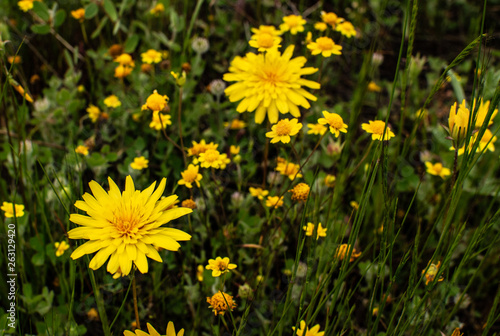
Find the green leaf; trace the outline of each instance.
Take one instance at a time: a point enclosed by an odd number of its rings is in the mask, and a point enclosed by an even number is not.
[[[176,10],[171,10],[170,13],[170,26],[171,30],[175,32],[179,32],[183,30],[185,26],[185,22],[184,18],[179,16],[175,11]]]
[[[112,1],[110,0],[104,0],[104,4],[103,2],[105,12],[109,15],[110,19],[114,22],[117,20],[117,12],[115,7]]]
[[[135,34],[133,34],[127,39],[124,45],[124,52],[127,53],[131,53],[134,51],[138,44],[140,37],[139,39],[139,35]]]
[[[44,35],[44,34],[48,34],[50,31],[50,26],[46,24],[39,24],[37,25],[33,25],[32,24],[31,29],[34,33]],[[35,3],[37,3],[36,1]]]
[[[47,6],[44,2],[38,1],[34,1],[33,4],[33,12],[40,17],[43,21],[47,22],[50,20],[50,16],[49,11]]]
[[[92,32],[91,38],[93,39],[97,37],[100,33],[103,28],[107,22],[108,21],[108,17],[104,17],[101,21],[99,25],[93,33]]]
[[[66,11],[63,9],[61,9],[57,11],[54,18],[54,27],[59,27],[65,21],[67,14],[66,16]]]
[[[99,9],[97,4],[92,2],[85,7],[85,19],[91,19],[98,14],[98,9]]]
[[[179,44],[173,42],[168,40],[164,33],[160,32],[152,32],[152,35],[163,44],[173,51],[177,52],[181,50],[181,48]]]

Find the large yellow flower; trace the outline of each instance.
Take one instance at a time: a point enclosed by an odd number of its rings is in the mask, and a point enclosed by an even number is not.
[[[128,175],[123,193],[111,178],[108,179],[110,189],[107,193],[97,182],[91,181],[89,185],[93,195],[85,193],[82,200],[76,201],[75,206],[89,215],[71,214],[69,221],[82,226],[68,231],[68,237],[72,239],[85,239],[90,240],[79,247],[71,254],[71,259],[77,259],[86,254],[90,254],[98,251],[91,261],[89,267],[94,270],[98,269],[109,259],[107,267],[108,272],[114,274],[119,271],[123,275],[129,275],[133,263],[141,273],[148,273],[147,257],[159,262],[163,261],[156,249],[161,248],[172,251],[177,251],[180,247],[179,241],[190,240],[191,236],[181,230],[160,226],[193,211],[191,209],[180,207],[168,209],[177,199],[176,195],[169,196],[159,201],[165,188],[166,181],[164,177],[155,191],[156,182],[143,191],[136,190],[132,178]]]
[[[297,336],[322,336],[326,333],[324,331],[322,332],[318,331],[320,330],[320,325],[318,324],[313,327],[310,329],[307,327],[306,322],[302,320],[301,322],[300,320],[300,326],[296,333]],[[295,331],[295,326],[291,328]]]
[[[149,323],[147,323],[148,332],[142,331],[138,329],[137,329],[133,332],[127,330],[122,334],[125,336],[161,336],[159,332],[157,332],[155,328]],[[175,328],[173,322],[169,322],[167,328],[166,332],[166,336],[183,336],[184,334],[184,329],[179,330],[179,331],[176,335]]]
[[[256,111],[255,122],[259,124],[263,122],[267,114],[270,122],[274,125],[278,120],[278,113],[290,113],[295,117],[300,117],[299,106],[310,109],[310,103],[306,100],[316,101],[316,97],[302,88],[304,86],[313,89],[320,89],[319,83],[301,78],[301,76],[315,73],[318,69],[310,67],[303,67],[307,60],[304,56],[291,59],[295,46],[289,46],[282,55],[278,50],[274,49],[269,50],[264,54],[247,53],[245,57],[236,57],[231,63],[229,73],[225,73],[223,79],[230,82],[238,82],[226,88],[225,93],[231,102],[241,101],[237,107],[239,113]]]

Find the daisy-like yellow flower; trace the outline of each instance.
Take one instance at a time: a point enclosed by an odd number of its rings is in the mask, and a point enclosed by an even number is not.
[[[291,35],[295,35],[299,32],[305,31],[304,30],[304,24],[306,24],[306,20],[301,17],[303,16],[297,15],[291,15],[283,17],[283,22],[280,26],[280,28],[281,32],[285,32],[290,31]]]
[[[343,21],[336,26],[335,30],[339,32],[344,36],[348,38],[355,36],[356,36],[357,33],[354,27],[351,22],[347,21]]]
[[[278,162],[276,170],[277,171],[282,175],[288,176],[289,180],[294,180],[295,178],[299,178],[303,176],[299,171],[300,169],[300,165],[285,161],[280,161],[282,162]]]
[[[89,148],[86,146],[84,145],[80,145],[76,147],[75,150],[76,153],[81,154],[85,156],[87,156],[89,153]]]
[[[238,155],[240,152],[240,146],[236,146],[232,145],[230,147],[230,154],[233,155]]]
[[[3,202],[1,207],[0,208],[4,213],[5,217],[10,218],[16,217],[20,217],[24,216],[24,205],[20,204],[14,204],[7,202]]]
[[[192,147],[188,149],[188,156],[198,156],[202,153],[203,153],[209,149],[211,149],[216,150],[218,146],[219,145],[212,142],[208,144],[206,142],[203,138],[199,143],[192,141]]]
[[[158,15],[166,10],[163,4],[161,3],[157,3],[150,11],[151,14],[154,15]]]
[[[148,168],[149,159],[148,161],[144,156],[142,156],[134,158],[134,160],[130,165],[131,168],[135,170],[141,170],[147,168]]]
[[[227,257],[224,258],[218,257],[214,260],[215,259],[209,259],[208,264],[205,268],[212,271],[212,276],[214,277],[218,277],[223,274],[228,272],[233,269],[237,268],[237,264],[232,264],[230,263],[230,259]]]
[[[422,270],[422,274],[424,275],[426,280],[425,284],[427,285],[434,280],[439,270],[441,263],[441,261],[440,260],[437,264],[431,263],[427,270]],[[440,282],[444,280],[443,276],[439,276],[441,277],[436,281]]]
[[[266,202],[266,206],[272,208],[277,208],[282,206],[283,204],[283,196],[279,197],[280,196],[268,196]]]
[[[226,293],[219,291],[219,292],[215,294],[211,297],[207,297],[207,301],[209,304],[209,308],[212,308],[215,315],[224,315],[224,313],[230,310],[232,311],[237,305],[236,304],[233,300],[233,296],[230,295]]]
[[[142,331],[138,329],[137,328],[134,332],[126,330],[123,334],[125,336],[163,336],[158,332],[157,332],[155,328],[149,323],[147,323],[147,326],[148,332]],[[169,322],[167,326],[166,332],[166,336],[183,336],[184,334],[184,329],[179,330],[179,331],[176,335],[175,328],[173,322]]]
[[[179,207],[168,209],[177,200],[177,196],[173,195],[160,200],[165,189],[166,179],[162,179],[157,189],[155,190],[156,181],[143,191],[136,190],[132,178],[128,175],[123,193],[111,178],[108,178],[109,188],[107,192],[95,181],[91,181],[89,185],[94,195],[87,193],[83,195],[83,201],[79,200],[75,203],[75,207],[85,212],[89,215],[71,214],[69,220],[81,226],[68,231],[68,238],[73,239],[85,239],[90,240],[79,247],[71,254],[71,259],[77,259],[85,255],[97,252],[90,262],[89,267],[94,270],[98,269],[109,259],[107,266],[107,271],[114,275],[118,270],[123,275],[129,275],[133,263],[141,273],[148,273],[147,257],[162,263],[162,260],[156,249],[161,248],[172,251],[177,251],[180,247],[179,241],[184,241],[192,239],[190,235],[180,230],[162,226],[170,221],[191,213],[191,209]]]
[[[480,103],[478,109],[476,113],[475,128],[477,129],[481,128],[484,123],[489,110],[490,102],[489,100],[484,102],[481,98]],[[488,124],[489,127],[493,122],[494,117],[498,114],[498,109],[495,109],[492,114]],[[476,100],[474,99],[471,109],[472,113],[476,109],[475,104],[476,104]]]
[[[203,281],[204,277],[204,271],[205,269],[203,265],[198,265],[197,267],[197,271],[196,276],[198,281],[201,282]]]
[[[162,53],[157,51],[153,49],[150,49],[145,52],[141,54],[142,63],[143,62],[149,64],[153,64],[160,63],[162,59]]]
[[[257,35],[253,35],[256,37],[254,38],[253,38],[249,41],[249,45],[254,48],[257,48],[259,52],[263,52],[273,48],[278,48],[282,46],[280,44],[282,40],[281,37],[277,36],[273,36],[272,34],[268,33],[261,33]]]
[[[245,128],[247,124],[243,121],[238,119],[234,119],[230,122],[226,122],[224,123],[224,127],[228,127],[233,130],[237,130]]]
[[[71,16],[75,19],[81,21],[79,22],[83,22],[85,19],[85,9],[83,8],[79,8],[79,9],[72,11],[71,12]]]
[[[278,114],[290,113],[295,117],[300,117],[299,105],[307,109],[311,107],[307,100],[316,101],[316,97],[301,87],[308,87],[312,89],[320,89],[319,83],[301,78],[301,76],[315,73],[318,69],[310,67],[303,67],[307,60],[304,56],[291,59],[295,46],[289,46],[282,55],[277,49],[268,50],[265,54],[247,53],[245,57],[236,57],[231,63],[228,73],[224,74],[223,79],[229,82],[238,82],[231,85],[224,91],[231,102],[241,101],[236,109],[239,113],[255,111],[255,123],[262,123],[267,115],[271,124],[278,123]]]
[[[118,63],[123,66],[133,67],[135,66],[135,62],[133,60],[131,55],[126,53],[123,53],[115,58],[114,61],[114,62]]]
[[[451,175],[451,172],[449,168],[445,168],[440,162],[433,164],[431,162],[427,161],[425,164],[427,173],[431,174],[432,175],[439,176],[443,179],[447,176]]]
[[[320,118],[318,119],[318,123],[322,125],[329,125],[330,132],[336,136],[337,137],[338,137],[340,133],[339,132],[347,133],[347,129],[348,125],[344,123],[342,117],[336,113],[330,113],[327,111],[323,111],[322,113],[324,117],[325,118]]]
[[[381,92],[382,88],[375,83],[374,81],[370,81],[370,82],[367,87],[368,91],[375,92]]]
[[[104,103],[107,107],[114,108],[121,106],[121,102],[117,96],[115,95],[110,95],[104,99]]]
[[[93,123],[96,123],[99,118],[101,114],[101,113],[100,109],[96,106],[92,104],[86,109],[86,110],[89,116],[89,117]]]
[[[257,39],[259,35],[264,34],[270,34],[273,36],[279,36],[283,33],[281,31],[276,29],[274,26],[266,25],[260,25],[259,28],[251,28],[251,32],[254,34],[251,37],[251,39]]]
[[[182,172],[181,173],[182,178],[178,182],[179,185],[184,185],[188,188],[192,188],[194,182],[199,188],[200,186],[200,182],[198,182],[202,179],[202,175],[199,172],[199,166],[196,166],[192,164],[189,164],[188,168]]]
[[[129,66],[125,66],[120,64],[115,68],[114,77],[119,78],[124,78],[130,74],[132,72],[133,68]]]
[[[314,28],[319,31],[323,32],[324,31],[328,28],[328,25],[324,22],[317,22],[314,24]]]
[[[337,24],[343,21],[344,19],[337,16],[335,13],[331,12],[327,12],[321,11],[321,17],[322,21],[330,25],[334,28]]]
[[[310,188],[306,183],[300,183],[295,186],[295,187],[288,191],[292,193],[291,199],[295,201],[301,202],[305,202],[306,201],[309,194]]]
[[[226,167],[227,161],[227,156],[226,154],[222,154],[217,150],[213,149],[209,149],[204,152],[199,154],[199,161],[200,163],[202,168],[208,168],[212,167],[218,169],[223,169]]]
[[[271,143],[275,143],[280,141],[284,143],[289,143],[291,139],[290,136],[294,136],[299,132],[302,127],[302,123],[298,123],[298,119],[295,118],[290,120],[288,118],[286,119],[280,120],[277,124],[272,126],[272,130],[266,133],[266,137],[271,138]]]
[[[62,256],[67,249],[69,249],[70,246],[64,241],[60,242],[55,242],[54,245],[56,249],[55,253],[56,257],[58,257]]]
[[[479,143],[479,149],[481,152],[485,150],[485,148],[493,152],[495,151],[495,145],[494,145],[497,140],[497,137],[492,135],[494,134],[488,129],[486,129]],[[468,147],[468,152],[471,152],[477,139],[478,135],[478,133],[474,133],[471,137]],[[464,154],[465,150],[465,146],[462,146],[458,151],[458,155],[460,156]],[[455,150],[454,146],[450,147],[451,150]]]
[[[167,125],[171,125],[172,124],[171,120],[171,116],[169,115],[159,113],[159,111],[154,111],[152,116],[152,120],[149,125],[149,127],[158,131],[158,130],[165,129]]]
[[[22,0],[17,3],[19,7],[22,11],[26,12],[32,9],[33,7],[33,0]]]
[[[322,336],[326,333],[324,331],[322,332],[318,331],[320,330],[320,325],[318,324],[313,327],[310,330],[306,325],[306,321],[302,320],[301,319],[299,328],[296,332],[296,336]],[[291,328],[295,331],[295,326]]]
[[[169,98],[167,95],[162,95],[158,94],[157,90],[154,90],[153,94],[150,95],[147,99],[145,104],[143,105],[141,109],[144,110],[148,109],[154,111],[163,111],[167,105]]]
[[[369,121],[369,123],[364,123],[361,125],[362,129],[366,131],[367,133],[371,133],[372,135],[372,140],[377,140],[381,141],[384,140],[388,140],[395,136],[395,135],[390,129],[388,125],[387,127],[384,135],[385,122],[380,120],[376,120],[374,121]]]
[[[456,102],[452,105],[450,109],[449,122],[449,132],[451,137],[460,145],[463,141],[467,133],[469,119],[470,117],[470,112],[466,105],[465,99],[458,107]],[[481,122],[481,126],[484,121],[484,117]]]
[[[307,125],[308,129],[307,134],[321,135],[325,134],[328,129],[328,128],[323,125],[319,124],[309,124]]]
[[[337,247],[334,258],[337,259],[342,260],[347,257],[346,256],[350,248],[350,244],[341,244],[341,245]],[[352,262],[362,254],[361,252],[357,252],[355,247],[353,248],[351,252],[350,258],[349,261]]]
[[[303,230],[306,231],[306,235],[308,236],[312,236],[314,232],[315,225],[312,223],[310,222],[306,225],[308,226],[303,226]],[[317,239],[318,241],[319,237],[326,237],[326,234],[327,228],[323,228],[321,223],[318,223],[317,234]]]
[[[330,57],[332,54],[337,55],[341,55],[342,46],[336,44],[331,38],[327,37],[320,37],[314,42],[312,42],[307,45],[307,48],[311,50],[312,55],[316,55],[320,54],[324,57]]]
[[[260,188],[256,188],[250,187],[249,190],[250,194],[254,197],[256,197],[260,200],[263,200],[269,193],[269,191],[263,189],[259,187]]]

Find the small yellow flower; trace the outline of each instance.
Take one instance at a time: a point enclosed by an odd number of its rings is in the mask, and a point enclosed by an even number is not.
[[[236,306],[235,302],[233,300],[233,296],[230,295],[226,293],[219,291],[219,292],[215,294],[211,297],[207,297],[207,301],[209,304],[209,308],[212,308],[215,315],[224,315],[224,313],[230,310],[232,311]]]
[[[197,268],[197,274],[196,272],[197,280],[200,282],[202,282],[204,278],[204,269],[205,269],[203,265],[198,265]]]
[[[495,145],[494,145],[497,140],[497,137],[492,135],[494,134],[488,129],[486,129],[479,143],[479,149],[481,152],[487,149],[490,151],[494,152],[495,150]],[[479,133],[475,133],[471,136],[468,147],[468,152],[471,152],[477,139]],[[465,146],[462,146],[458,151],[458,156],[463,155],[465,151]],[[449,150],[454,150],[456,149],[452,146]]]
[[[357,33],[354,27],[351,22],[347,21],[345,21],[343,22],[338,24],[335,29],[340,32],[340,33],[348,38],[355,36],[356,36]]]
[[[253,35],[252,39],[249,41],[249,45],[254,48],[258,48],[258,51],[263,52],[273,48],[277,48],[281,47],[280,42],[281,44],[282,39],[281,37],[274,35],[271,33],[261,32],[261,33]]]
[[[336,113],[330,113],[327,111],[322,111],[324,118],[320,118],[318,119],[318,123],[322,125],[329,125],[330,132],[336,136],[337,137],[338,137],[340,133],[339,132],[347,133],[347,129],[348,125],[344,123],[342,117]]]
[[[205,153],[200,153],[199,156],[199,161],[200,163],[202,168],[208,168],[212,167],[218,169],[224,169],[229,161],[226,154],[220,154],[220,152],[214,149],[209,149],[204,152]]]
[[[261,188],[256,188],[250,187],[249,190],[250,193],[253,197],[257,197],[259,200],[263,200],[269,193],[269,191],[265,190],[264,190]]]
[[[120,64],[115,68],[114,77],[119,78],[124,78],[130,74],[132,72],[133,68],[129,66],[125,66]]]
[[[223,274],[228,272],[233,269],[237,268],[237,264],[232,264],[230,263],[230,259],[227,257],[224,258],[218,257],[215,260],[211,258],[205,268],[208,270],[212,270],[212,276],[214,277],[218,277]]]
[[[86,314],[89,321],[97,321],[99,320],[99,316],[98,311],[94,308],[92,307]]]
[[[218,144],[215,144],[212,142],[208,144],[206,142],[203,138],[199,143],[192,141],[192,147],[188,149],[188,156],[198,156],[202,153],[203,153],[209,149],[217,150]]]
[[[132,58],[130,54],[124,53],[115,58],[114,61],[115,62],[116,62],[123,66],[134,67],[135,65],[135,63]]]
[[[382,90],[383,89],[374,82],[375,81],[370,81],[370,82],[367,87],[368,91],[373,92],[381,92]]]
[[[224,123],[224,127],[228,127],[233,130],[237,130],[242,129],[246,127],[246,123],[243,121],[238,119],[234,119],[230,122],[226,122]]]
[[[155,5],[155,7],[150,10],[150,13],[153,15],[158,15],[166,10],[163,4],[161,3],[159,3]]]
[[[331,12],[326,12],[322,11],[321,13],[321,17],[322,21],[334,27],[339,23],[343,21],[344,19],[341,18],[336,15],[335,13]]]
[[[276,171],[280,172],[280,174],[287,176],[290,180],[294,180],[295,178],[299,178],[303,176],[299,171],[300,171],[300,165],[285,161],[280,161],[282,162],[278,162],[277,166]]]
[[[321,135],[325,134],[328,129],[328,128],[320,124],[309,124],[307,125],[308,129],[307,134]]]
[[[272,130],[266,133],[266,137],[272,138],[271,143],[275,143],[280,141],[284,143],[289,143],[291,139],[290,136],[294,136],[299,132],[302,127],[302,123],[298,123],[298,119],[295,118],[291,120],[287,119],[280,120],[277,124],[272,126]]]
[[[329,174],[328,173],[325,177],[324,182],[327,187],[332,188],[335,186],[336,178],[336,176]]]
[[[384,140],[388,140],[395,136],[395,135],[390,129],[388,125],[387,127],[384,135],[385,121],[376,120],[374,121],[369,121],[369,124],[365,123],[361,124],[362,129],[366,131],[367,133],[371,133],[372,135],[372,140],[377,140],[382,141],[382,139]]]
[[[3,202],[2,206],[0,208],[2,210],[5,212],[4,214],[6,218],[20,217],[24,216],[24,205],[20,204],[14,204],[7,202]]]
[[[250,37],[253,39],[257,39],[259,35],[264,34],[270,34],[273,36],[279,36],[283,33],[281,31],[276,29],[274,26],[266,25],[260,25],[259,28],[251,28],[251,32],[254,34]]]
[[[153,113],[152,120],[149,125],[149,127],[158,131],[158,130],[165,129],[167,125],[171,125],[172,124],[171,120],[171,116],[169,115],[159,113],[159,111],[154,111]]]
[[[306,225],[308,226],[303,226],[303,230],[306,231],[306,235],[308,236],[312,236],[314,232],[315,225],[312,223],[310,222]],[[317,239],[318,241],[319,237],[326,237],[326,234],[327,228],[323,228],[321,223],[318,224],[317,235]]]
[[[449,168],[445,168],[440,162],[433,164],[431,162],[427,161],[425,164],[427,173],[428,173],[432,175],[439,176],[444,179],[447,176],[451,175],[451,172]]]
[[[425,284],[427,285],[434,280],[437,274],[441,264],[441,262],[440,260],[437,264],[431,263],[427,270],[422,270],[422,274],[424,275],[426,279],[426,283]],[[440,282],[444,280],[445,279],[442,276],[436,281]]]
[[[359,208],[359,203],[353,200],[353,201],[350,202],[351,207],[355,210],[358,210]]]
[[[55,253],[56,257],[59,257],[63,255],[66,250],[71,246],[64,241],[60,242],[55,242],[54,245],[56,249]]]
[[[75,150],[76,153],[81,154],[85,156],[87,156],[89,153],[89,149],[88,147],[83,145],[80,145],[76,147]]]
[[[144,110],[148,109],[154,111],[163,111],[167,105],[169,98],[167,95],[162,95],[158,94],[157,90],[154,90],[153,94],[150,95],[147,99],[146,104],[142,105],[142,110]]]
[[[283,17],[283,22],[280,26],[281,33],[282,32],[290,31],[291,35],[295,35],[299,32],[305,31],[304,30],[304,24],[306,24],[306,20],[303,19],[302,16],[295,15],[291,15]]]
[[[181,202],[181,206],[187,208],[191,208],[189,209],[195,210],[197,207],[196,202],[192,199],[186,199]]]
[[[134,160],[130,165],[131,168],[135,170],[141,170],[147,168],[148,168],[148,166],[149,160],[145,159],[145,157],[143,156],[138,157],[134,158]]]
[[[121,106],[121,102],[117,96],[115,95],[111,95],[104,99],[104,103],[107,107],[114,108]]]
[[[476,113],[475,128],[477,129],[481,128],[484,123],[484,122],[489,110],[490,102],[489,100],[484,102],[481,98],[480,103],[478,109]],[[498,114],[498,109],[495,109],[492,114],[488,124],[489,127],[493,122],[494,117]],[[474,98],[471,109],[472,113],[475,111],[476,107],[475,108],[476,101]]]
[[[343,260],[348,252],[350,248],[350,244],[341,244],[336,250],[334,258],[341,260]],[[350,260],[348,261],[352,262],[362,254],[361,252],[357,252],[355,247],[351,250]]]
[[[300,183],[295,186],[295,187],[288,191],[292,193],[291,199],[295,201],[301,202],[305,202],[306,201],[310,191],[310,187],[305,183]]]
[[[133,332],[127,330],[122,334],[125,336],[161,336],[159,332],[157,332],[155,328],[153,328],[151,324],[147,322],[148,334],[144,331],[137,329]],[[169,322],[167,326],[166,332],[166,336],[183,336],[184,334],[184,329],[179,330],[179,331],[176,335],[175,328],[173,322]]]
[[[276,196],[268,196],[266,201],[266,205],[267,207],[276,208],[281,207],[283,204],[283,195],[282,197]]]
[[[99,118],[101,114],[101,113],[100,109],[96,106],[92,104],[86,109],[86,110],[90,118],[93,123],[96,123]]]
[[[202,178],[202,174],[199,174],[199,166],[196,166],[190,163],[188,167],[185,171],[181,172],[182,180],[181,178],[178,182],[179,185],[185,185],[186,187],[191,189],[194,186],[191,184],[196,183],[197,187],[201,187],[199,182]]]
[[[18,2],[18,4],[19,8],[23,11],[26,12],[32,9],[33,7],[33,0],[22,0]]]
[[[175,80],[176,84],[180,87],[184,86],[184,85],[186,82],[186,71],[183,70],[181,74],[177,73],[173,71],[170,73]]]
[[[456,102],[452,105],[450,109],[449,122],[449,132],[451,137],[459,144],[458,146],[460,147],[467,133],[469,119],[470,115],[470,111],[466,106],[465,100],[464,99],[458,108]],[[481,124],[484,120],[484,117]]]
[[[299,329],[296,331],[296,335],[299,336],[324,336],[325,332],[320,332],[320,325],[318,324],[313,327],[310,329],[306,326],[306,322],[303,320],[301,320]],[[291,328],[295,331],[295,326]]]
[[[232,145],[230,147],[230,154],[233,155],[238,155],[240,152],[240,146],[236,146]]]
[[[327,37],[320,37],[314,42],[308,43],[307,48],[311,50],[312,55],[316,55],[320,54],[324,57],[330,57],[332,54],[337,55],[341,55],[342,46],[336,44],[331,38]]]
[[[85,19],[85,9],[83,8],[79,8],[79,9],[72,11],[71,12],[71,16],[75,19],[81,21],[79,22],[83,22]]]
[[[323,22],[317,22],[314,24],[314,28],[319,31],[323,32],[324,31],[328,28],[327,23]]]
[[[8,56],[8,58],[7,59],[10,64],[19,64],[23,61],[22,60],[21,56],[17,55],[13,56]]]

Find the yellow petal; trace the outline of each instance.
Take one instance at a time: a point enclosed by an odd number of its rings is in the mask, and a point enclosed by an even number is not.
[[[136,260],[135,258],[134,263],[137,267],[140,272],[143,273],[143,274],[148,272],[148,262],[146,257],[145,254],[139,251],[136,255]]]

